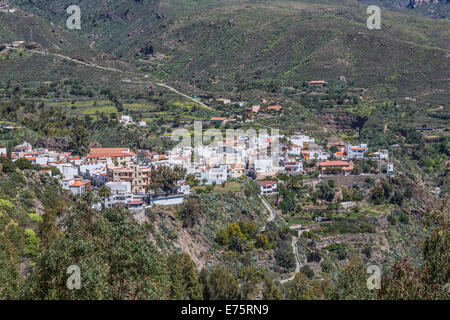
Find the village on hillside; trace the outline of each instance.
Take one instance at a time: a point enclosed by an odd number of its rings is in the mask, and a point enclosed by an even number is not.
[[[42,165],[43,172],[57,178],[63,188],[76,196],[91,188],[97,189],[103,186],[109,187],[110,193],[99,206],[113,207],[119,205],[125,206],[131,210],[140,210],[152,205],[172,205],[182,203],[185,197],[190,194],[190,185],[224,185],[228,179],[238,179],[246,176],[256,180],[260,193],[266,195],[276,193],[278,182],[276,178],[278,174],[298,175],[310,173],[315,171],[318,178],[328,176],[357,176],[363,174],[354,166],[358,161],[371,160],[378,165],[377,172],[392,174],[394,170],[387,149],[370,153],[367,144],[353,145],[344,142],[330,143],[325,148],[316,143],[315,139],[306,135],[282,136],[272,136],[265,134],[251,136],[245,135],[224,138],[222,142],[213,145],[194,147],[177,147],[160,154],[146,150],[132,150],[128,148],[91,148],[86,157],[75,156],[70,152],[62,152],[34,147],[26,142],[16,146],[9,155],[6,148],[0,148],[0,155],[10,157],[13,162],[23,158],[35,165]],[[183,168],[184,175],[170,188],[163,191],[150,190],[148,186],[150,182],[150,172],[160,167]],[[275,139],[279,144],[279,148],[274,148]],[[48,169],[54,167],[57,171]]]

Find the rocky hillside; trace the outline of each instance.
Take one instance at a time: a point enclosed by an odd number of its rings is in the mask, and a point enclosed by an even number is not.
[[[128,61],[143,70],[169,82],[178,82],[177,87],[192,87],[194,79],[198,89],[226,92],[259,89],[268,91],[277,86],[292,86],[311,79],[311,75],[319,79],[331,80],[343,75],[360,87],[372,87],[379,96],[413,96],[429,88],[437,90],[435,96],[442,100],[442,90],[446,89],[449,44],[448,31],[450,22],[446,20],[433,20],[410,14],[411,10],[383,12],[382,31],[369,31],[366,26],[365,4],[359,3],[355,0],[318,2],[306,1],[269,2],[241,1],[198,1],[194,2],[181,0],[163,1],[124,1],[119,3],[108,1],[106,5],[99,5],[99,1],[91,0],[80,3],[82,14],[82,30],[74,32],[92,47]],[[64,28],[66,15],[64,10],[70,1],[37,1],[31,2],[14,0],[18,6]]]

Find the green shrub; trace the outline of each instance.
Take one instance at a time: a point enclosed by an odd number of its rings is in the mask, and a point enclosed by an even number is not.
[[[387,218],[387,220],[391,225],[395,225],[397,221],[392,215],[389,215]]]
[[[0,199],[0,210],[8,211],[12,209],[13,208],[13,204],[8,200],[4,199]]]
[[[314,277],[314,271],[307,265],[303,266],[300,270],[300,272],[307,276],[310,280],[311,279]]]
[[[372,253],[372,247],[368,246],[367,246],[362,249],[362,253],[365,254],[368,259],[371,257]]]
[[[36,222],[43,222],[43,218],[39,215],[34,213],[29,213],[28,215],[30,219]]]
[[[270,247],[270,243],[268,238],[267,235],[263,234],[259,234],[258,236],[257,234],[255,246],[258,248],[262,248],[265,250],[266,250]]]
[[[333,263],[329,258],[325,258],[323,262],[321,263],[321,267],[323,272],[330,273],[336,270],[336,269]]]
[[[276,260],[278,265],[288,270],[292,270],[295,266],[295,257],[293,251],[291,247],[290,247],[285,250],[276,250],[275,253],[275,258]]]
[[[24,158],[19,158],[21,159],[16,160],[14,164],[17,168],[22,169],[20,170],[31,169],[32,167],[32,163],[28,160]]]
[[[399,221],[404,224],[408,224],[409,222],[409,218],[407,214],[405,212],[401,211],[399,214]]]
[[[38,237],[36,236],[35,232],[31,229],[25,229],[24,234],[25,232],[26,242],[26,248],[25,252],[30,255],[32,256],[36,256],[38,251],[38,246],[40,241]]]

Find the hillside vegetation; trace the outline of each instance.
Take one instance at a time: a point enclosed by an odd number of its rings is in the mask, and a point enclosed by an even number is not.
[[[434,102],[443,102],[447,97],[448,81],[446,72],[449,68],[450,21],[446,19],[435,20],[414,15],[409,11],[382,11],[382,30],[368,30],[366,26],[366,5],[355,1],[193,1],[143,1],[108,2],[107,6],[99,5],[99,1],[84,1],[80,3],[83,27],[77,33],[97,49],[113,53],[116,57],[128,60],[157,77],[179,82],[178,86],[193,86],[194,77],[198,88],[205,90],[225,91],[259,88],[266,90],[274,86],[292,86],[314,78],[329,80],[344,75],[359,87],[370,87],[374,96],[390,97],[423,95],[424,99]],[[32,5],[23,1],[14,1],[62,27],[65,22],[65,9],[70,1],[37,1]]]

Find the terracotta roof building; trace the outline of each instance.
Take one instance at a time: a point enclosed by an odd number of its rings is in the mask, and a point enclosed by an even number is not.
[[[132,161],[132,159],[136,154],[128,148],[91,148],[89,153],[86,157],[87,160],[98,160],[107,158],[111,158],[114,161],[119,165],[124,165]]]

